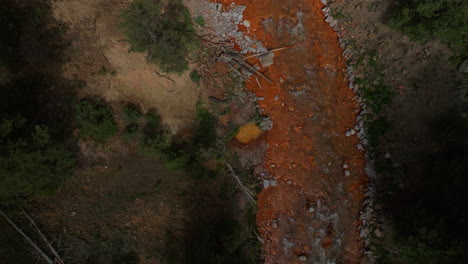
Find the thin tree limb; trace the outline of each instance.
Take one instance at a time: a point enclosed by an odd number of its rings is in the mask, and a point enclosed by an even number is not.
[[[245,59],[256,57],[272,52],[284,50],[286,49],[295,47],[301,45],[299,44],[296,44],[292,45],[283,47],[270,50],[256,54],[253,54],[245,57]]]
[[[270,83],[273,84],[273,81],[268,77],[259,71],[254,67],[248,63],[244,61],[240,61],[240,62],[234,58],[232,60],[241,66],[246,68],[254,72],[258,75],[266,80]]]
[[[0,215],[2,215],[5,220],[19,233],[23,236],[30,245],[42,256],[44,260],[45,260],[50,264],[54,264],[54,261],[47,256],[32,239],[27,236],[18,226],[14,223],[0,210]]]
[[[225,163],[227,167],[230,172],[230,173],[237,182],[242,191],[244,192],[250,201],[254,204],[256,203],[254,197],[253,199],[253,194],[243,185],[240,179],[235,173],[231,165],[227,162],[225,162]]]
[[[229,66],[231,66],[231,68],[244,78],[245,78],[246,81],[251,82],[249,79],[249,77],[237,69],[231,64],[233,63],[228,63]]]
[[[259,86],[262,91],[263,89],[257,77],[255,76],[256,81]]]
[[[46,237],[44,235],[42,232],[31,217],[20,207],[19,207],[20,209],[23,213],[30,221],[38,233],[44,241],[50,250],[54,255],[55,256],[58,263],[60,264],[64,264],[63,260],[62,259],[55,249],[53,247]]]

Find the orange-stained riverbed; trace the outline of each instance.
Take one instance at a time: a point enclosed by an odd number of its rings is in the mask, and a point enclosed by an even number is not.
[[[335,31],[324,22],[323,5],[320,1],[302,0],[219,0],[214,2],[223,3],[227,8],[233,1],[237,5],[245,5],[244,19],[250,21],[250,27],[240,27],[247,35],[262,41],[265,47],[272,49],[297,44],[299,46],[274,53],[274,65],[260,70],[274,82],[274,85],[259,77],[260,86],[253,76],[246,84],[247,89],[264,98],[258,105],[264,109],[263,114],[269,116],[273,122],[273,129],[263,134],[269,145],[264,161],[263,170],[276,180],[277,185],[264,189],[258,196],[259,210],[257,216],[258,229],[264,241],[263,250],[266,263],[358,263],[362,257],[362,242],[359,236],[359,215],[363,202],[367,178],[364,173],[364,153],[356,148],[359,141],[358,136],[345,137],[345,131],[354,126],[358,108],[353,92],[348,88],[348,81],[345,74],[345,64]],[[255,57],[250,63],[257,64]]]

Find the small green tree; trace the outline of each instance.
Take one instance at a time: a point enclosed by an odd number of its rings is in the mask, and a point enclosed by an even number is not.
[[[86,98],[79,102],[76,107],[76,123],[78,128],[80,129],[79,134],[82,137],[87,138],[91,138],[96,141],[101,142],[115,135],[118,129],[117,125],[114,119],[112,109],[103,99],[96,97],[93,98]]]
[[[131,45],[131,50],[139,52],[148,52],[148,60],[160,66],[163,71],[170,72],[180,73],[188,69],[188,63],[187,58],[197,42],[195,32],[189,11],[180,1],[172,1],[168,4],[164,5],[158,0],[136,0],[126,9],[121,13],[122,21],[121,26],[128,38]]]

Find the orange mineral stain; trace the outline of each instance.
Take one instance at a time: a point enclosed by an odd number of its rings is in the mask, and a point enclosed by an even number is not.
[[[345,132],[356,123],[355,118],[359,110],[352,91],[348,87],[348,80],[345,74],[345,63],[336,33],[326,22],[321,10],[324,6],[319,0],[225,0],[213,2],[223,3],[227,9],[233,3],[246,6],[243,18],[251,23],[244,34],[261,41],[268,50],[298,44],[293,47],[275,52],[274,64],[260,69],[273,83],[254,75],[246,85],[246,89],[265,99],[259,105],[263,110],[262,114],[269,116],[274,128],[262,134],[269,145],[262,170],[273,177],[277,184],[264,189],[258,196],[257,226],[264,242],[262,246],[265,263],[270,264],[276,263],[280,264],[303,263],[305,255],[310,263],[360,263],[362,256],[362,242],[359,236],[359,214],[365,198],[364,192],[367,178],[364,172],[365,160],[364,153],[356,148],[359,138],[355,135],[346,138]],[[345,160],[349,165],[350,176],[345,176],[343,165]],[[257,58],[250,58],[248,63],[261,65]]]

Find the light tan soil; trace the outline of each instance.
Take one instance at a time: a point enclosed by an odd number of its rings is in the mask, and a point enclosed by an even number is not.
[[[116,103],[125,102],[131,102],[139,104],[146,110],[150,108],[157,108],[164,121],[174,133],[182,130],[190,125],[195,115],[195,105],[198,99],[199,87],[189,78],[189,71],[180,75],[159,73],[157,67],[146,62],[145,55],[141,53],[129,52],[129,44],[119,27],[119,15],[122,8],[126,6],[128,1],[118,0],[58,0],[53,3],[53,13],[57,20],[65,22],[68,27],[66,37],[71,40],[71,45],[67,52],[68,60],[63,69],[64,77],[86,81],[86,86],[81,90],[82,95],[98,95],[104,97],[107,101]]]

